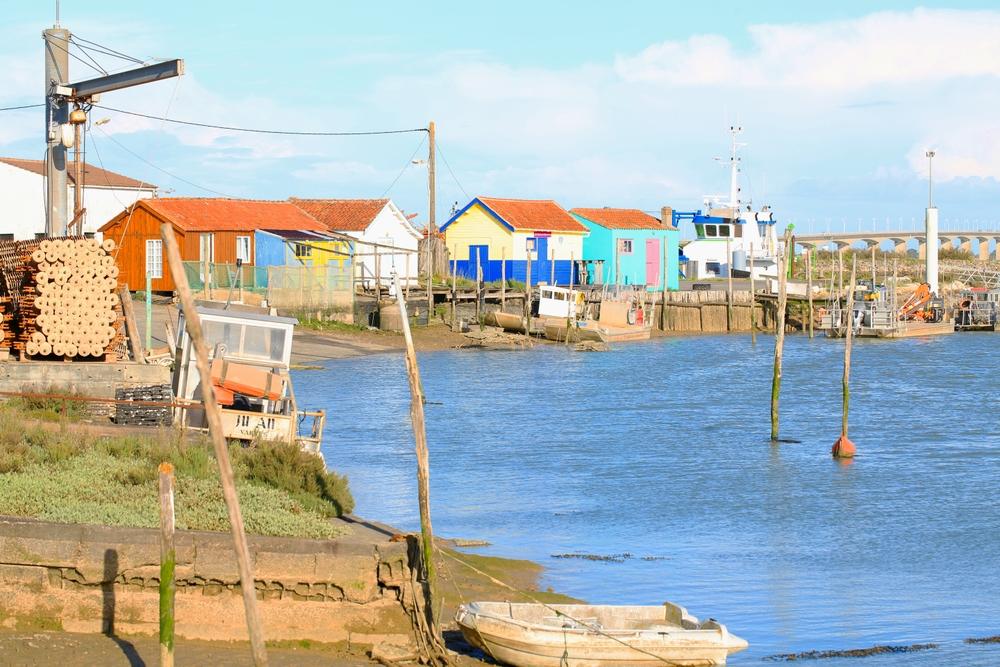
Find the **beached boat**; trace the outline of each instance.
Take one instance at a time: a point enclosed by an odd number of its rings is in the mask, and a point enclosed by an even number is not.
[[[570,342],[577,342],[590,340],[611,343],[642,340],[647,340],[651,337],[652,323],[650,315],[652,308],[647,302],[647,293],[639,288],[621,286],[606,287],[602,293],[597,320],[590,317],[588,309],[581,307],[574,309],[575,316],[562,315],[545,319],[544,326],[546,338],[555,341],[565,341],[568,334]],[[578,306],[584,305],[581,299]]]
[[[525,333],[525,320],[523,315],[498,311],[491,311],[485,315],[485,323],[489,326],[498,326],[511,333]]]
[[[466,640],[500,662],[519,667],[638,667],[670,665],[693,667],[724,665],[728,655],[747,648],[748,642],[729,633],[725,626],[711,619],[701,623],[683,607],[669,603],[659,606],[564,605],[498,602],[474,602],[460,607],[455,618]]]

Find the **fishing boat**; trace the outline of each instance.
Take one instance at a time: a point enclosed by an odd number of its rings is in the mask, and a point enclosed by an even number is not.
[[[922,283],[897,307],[897,296],[895,288],[877,284],[873,281],[862,280],[854,285],[854,309],[849,313],[831,288],[831,301],[828,307],[820,310],[820,330],[825,332],[827,336],[837,338],[845,336],[850,325],[854,336],[866,338],[903,338],[954,333],[955,321],[950,317],[942,299],[934,297],[927,283]]]
[[[517,667],[637,667],[671,665],[690,667],[724,665],[729,654],[747,649],[747,641],[729,633],[725,626],[712,619],[702,622],[690,615],[684,607],[670,603],[660,606],[552,605],[537,603],[473,602],[459,607],[455,618],[466,640],[500,662]]]
[[[607,286],[602,290],[597,319],[593,318],[582,297],[577,301],[578,307],[559,317],[548,317],[544,323],[546,339],[556,341],[565,341],[568,335],[570,342],[597,341],[608,343],[648,340],[652,331],[651,304],[647,302],[648,295],[645,291],[633,286]]]
[[[777,278],[778,253],[779,249],[774,213],[767,204],[755,211],[752,202],[744,199],[740,183],[741,161],[738,152],[742,144],[736,140],[743,128],[733,125],[730,129],[731,137],[731,153],[728,160],[730,169],[730,192],[727,200],[723,195],[709,195],[704,198],[703,209],[693,213],[680,214],[679,219],[690,219],[694,225],[696,238],[681,246],[687,260],[685,274],[688,279],[695,280],[727,276],[731,270],[735,276],[749,277],[748,260],[752,258],[752,267],[754,279]]]
[[[972,288],[964,291],[960,294],[956,316],[956,329],[963,331],[996,331],[1000,312],[1000,289],[990,289],[984,288]]]
[[[510,313],[499,311],[491,311],[485,315],[485,323],[489,326],[497,326],[511,333],[525,333],[525,317],[521,314]]]

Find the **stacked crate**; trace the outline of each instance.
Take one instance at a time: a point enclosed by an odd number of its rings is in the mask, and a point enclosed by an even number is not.
[[[119,402],[116,406],[114,420],[116,424],[140,426],[170,426],[172,419],[170,405],[155,406],[145,405],[137,405],[132,401],[155,402],[169,404],[172,400],[172,393],[170,385],[151,385],[128,388],[121,388],[116,390],[116,398]]]

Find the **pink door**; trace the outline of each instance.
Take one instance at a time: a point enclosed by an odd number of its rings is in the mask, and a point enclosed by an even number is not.
[[[660,240],[656,238],[646,239],[646,282],[647,286],[655,286],[660,284]]]

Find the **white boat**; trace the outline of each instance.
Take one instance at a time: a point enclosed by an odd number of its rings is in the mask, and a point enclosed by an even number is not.
[[[727,202],[719,195],[705,197],[704,211],[682,216],[690,219],[695,228],[696,238],[682,245],[683,256],[687,258],[686,277],[691,280],[728,276],[728,271],[749,272],[749,260],[752,255],[754,279],[776,278],[779,247],[775,219],[770,207],[766,205],[755,211],[751,202],[743,199],[740,185],[741,159],[738,155],[739,144],[736,138],[743,128],[734,126],[729,129],[732,135],[730,163],[730,192]]]
[[[651,337],[652,325],[651,314],[653,309],[651,303],[647,303],[647,293],[632,286],[607,286],[602,290],[598,318],[591,317],[582,292],[574,292],[558,287],[543,287],[540,292],[539,315],[542,320],[546,338],[555,341],[565,341],[568,335],[571,342],[594,341],[609,343],[642,340],[647,340]],[[567,322],[570,328],[567,334]]]
[[[669,603],[659,606],[573,605],[547,605],[532,603],[474,602],[460,607],[455,618],[466,640],[500,662],[517,667],[648,667],[670,665],[689,667],[724,665],[728,655],[747,648],[748,642],[729,633],[725,626],[711,619],[701,623],[683,607]]]

